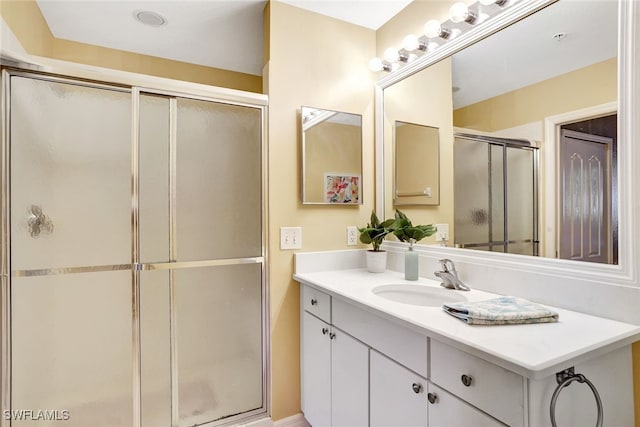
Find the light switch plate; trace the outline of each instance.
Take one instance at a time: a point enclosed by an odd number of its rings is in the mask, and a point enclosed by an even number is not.
[[[302,249],[302,234],[301,227],[280,227],[280,249],[283,250]]]
[[[436,239],[434,239],[438,242],[442,242],[444,240],[448,241],[449,239],[449,225],[447,224],[436,224]]]
[[[358,230],[356,226],[347,226],[347,245],[350,246],[357,245],[358,243]]]

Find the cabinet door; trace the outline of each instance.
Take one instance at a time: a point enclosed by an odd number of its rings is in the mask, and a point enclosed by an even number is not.
[[[427,386],[429,391],[428,396],[429,405],[428,413],[429,427],[505,427],[506,425],[500,422],[481,411],[431,383]]]
[[[338,329],[333,328],[331,335],[331,376],[332,384],[331,389],[332,427],[368,427],[368,420],[369,362],[368,347]]]
[[[427,417],[426,379],[418,375],[375,351],[370,350],[370,427],[427,427]]]
[[[315,427],[327,427],[331,425],[331,359],[329,333],[329,325],[308,313],[304,311],[301,317],[302,322],[301,331],[301,404],[303,413],[308,422]]]

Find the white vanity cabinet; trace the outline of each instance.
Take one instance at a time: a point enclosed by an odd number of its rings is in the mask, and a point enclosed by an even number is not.
[[[301,314],[301,344],[302,410],[309,423],[314,426],[357,427],[368,425],[369,355],[368,347],[337,328],[330,325],[330,297],[312,288],[304,287],[301,296],[303,310]]]
[[[395,426],[410,427],[501,426],[505,425],[434,384],[430,384],[427,378],[429,354],[428,337],[337,298],[333,298],[312,287],[303,285],[301,292],[301,351],[302,411],[308,422],[315,427],[354,427],[361,426],[384,427]],[[499,384],[503,377],[494,380],[491,384]],[[448,371],[444,374],[445,382],[449,375]],[[522,401],[516,406],[522,409]]]
[[[579,427],[596,425],[597,406],[591,389],[575,377],[571,386],[560,388],[555,374],[570,368],[589,379],[600,394],[605,427],[631,426],[634,420],[632,366],[630,343],[640,338],[640,329],[636,326],[559,309],[561,321],[555,324],[473,327],[454,319],[437,308],[413,309],[409,306],[380,302],[370,290],[376,286],[375,280],[387,284],[397,278],[388,272],[386,277],[352,271],[311,275],[309,282],[301,279],[301,364],[303,413],[312,426],[443,427],[551,427],[550,413],[554,392],[560,392],[555,413],[560,427]],[[625,344],[608,345],[616,335]]]
[[[405,426],[427,426],[427,380],[376,351],[371,349],[370,356],[370,427]]]

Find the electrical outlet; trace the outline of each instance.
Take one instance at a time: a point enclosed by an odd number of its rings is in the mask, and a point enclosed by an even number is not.
[[[435,240],[438,242],[447,241],[449,240],[449,225],[447,224],[436,224],[436,236]]]
[[[350,246],[357,245],[358,243],[358,230],[356,226],[347,226],[347,245]]]
[[[301,227],[280,227],[280,250],[302,249],[302,234]]]

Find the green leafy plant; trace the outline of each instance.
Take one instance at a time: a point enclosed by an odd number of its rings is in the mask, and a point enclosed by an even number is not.
[[[426,225],[413,225],[410,219],[403,212],[396,210],[394,223],[390,227],[394,235],[402,242],[409,242],[412,244],[424,238],[432,235],[436,232],[436,228],[432,224]]]
[[[375,211],[372,211],[370,222],[364,227],[357,229],[360,233],[359,237],[361,242],[367,244],[371,244],[374,252],[380,252],[380,246],[387,235],[393,231],[392,227],[397,220],[391,219],[381,222],[375,213]]]

